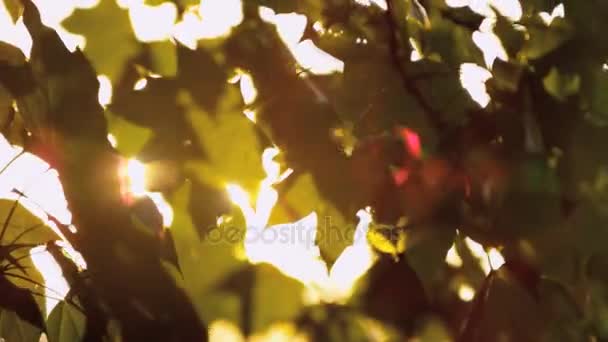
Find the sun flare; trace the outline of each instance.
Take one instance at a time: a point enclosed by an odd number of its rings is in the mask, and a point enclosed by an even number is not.
[[[288,177],[294,171],[290,169],[281,172],[281,165],[273,159],[281,152],[276,148],[270,148],[265,150],[262,156],[262,163],[267,177],[261,181],[254,207],[250,196],[243,188],[236,184],[228,184],[225,189],[233,203],[240,208],[246,220],[247,230],[244,244],[246,257],[252,264],[265,263],[272,265],[285,275],[301,282],[306,288],[305,296],[308,303],[329,302],[344,302],[350,298],[356,283],[372,266],[376,257],[365,237],[369,226],[372,221],[372,216],[369,210],[360,210],[357,214],[360,223],[356,226],[354,242],[344,250],[330,270],[321,258],[319,248],[316,244],[317,222],[317,214],[313,212],[296,222],[288,223],[267,227],[270,215],[278,200],[278,192],[272,187]],[[281,234],[288,233],[295,234],[296,230],[302,238],[285,240],[276,238]]]

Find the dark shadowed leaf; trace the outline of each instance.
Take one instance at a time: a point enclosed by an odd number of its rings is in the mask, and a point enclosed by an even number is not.
[[[6,341],[29,342],[38,342],[42,332],[42,328],[31,324],[26,321],[23,321],[15,312],[4,310],[0,310],[0,335]],[[42,321],[40,321],[41,325]]]
[[[84,314],[67,302],[60,302],[51,313],[47,321],[47,337],[49,342],[61,342],[80,341],[84,336],[86,323]]]
[[[12,334],[10,329],[14,329],[25,338],[38,334],[44,329],[44,320],[41,312],[30,290],[18,287],[12,283],[3,275],[0,278],[0,293],[2,293],[2,298],[0,298],[0,336],[6,338]]]

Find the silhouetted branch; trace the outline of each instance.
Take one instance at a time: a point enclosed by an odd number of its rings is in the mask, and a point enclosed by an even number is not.
[[[445,126],[441,119],[441,114],[432,107],[426,100],[422,91],[418,88],[413,80],[407,75],[407,68],[400,53],[401,49],[399,42],[399,32],[400,30],[395,20],[394,6],[392,0],[387,0],[387,9],[385,13],[385,16],[389,31],[389,50],[393,64],[400,77],[403,85],[407,92],[413,97],[426,113],[433,126],[438,132],[443,130]]]

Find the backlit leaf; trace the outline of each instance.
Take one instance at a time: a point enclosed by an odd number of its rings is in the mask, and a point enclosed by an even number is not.
[[[91,61],[97,73],[106,75],[113,81],[117,81],[123,71],[127,60],[135,55],[139,48],[132,29],[127,10],[120,8],[114,0],[101,0],[97,6],[91,9],[76,9],[75,13],[63,22],[64,27],[71,32],[84,35],[87,41],[84,52]]]

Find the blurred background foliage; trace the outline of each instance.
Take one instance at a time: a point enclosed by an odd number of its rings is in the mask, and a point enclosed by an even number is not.
[[[608,341],[608,213],[604,202],[608,197],[608,47],[603,36],[608,29],[608,3],[600,1],[548,0],[2,0],[0,9],[0,198],[0,341],[100,341],[143,340],[202,341]],[[291,225],[308,229],[305,241],[250,244],[247,233],[282,232]],[[56,187],[46,188],[34,180],[51,171]],[[28,184],[14,183],[28,176]]]

